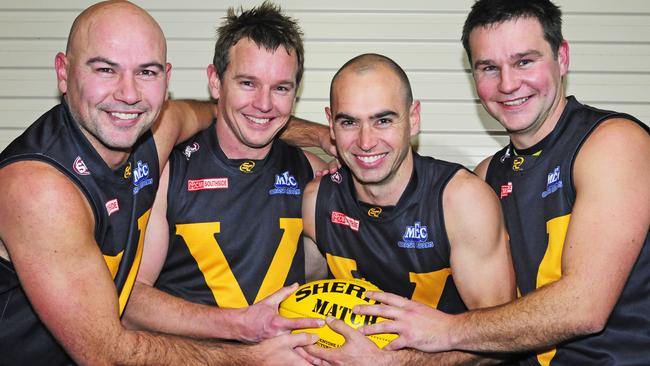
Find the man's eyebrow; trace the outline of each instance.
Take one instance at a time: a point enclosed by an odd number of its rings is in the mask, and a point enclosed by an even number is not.
[[[398,115],[398,113],[394,111],[390,110],[386,110],[377,113],[371,116],[372,119],[380,119],[386,117],[397,117]]]
[[[98,56],[99,57],[94,57],[89,59],[85,64],[90,65],[96,63],[104,63],[112,67],[119,66],[119,64],[104,57]],[[164,66],[158,62],[150,62],[139,65],[139,68],[144,69],[153,67],[158,69],[162,72],[164,70]]]
[[[111,66],[117,66],[118,64],[104,57],[98,56],[100,57],[94,57],[89,59],[86,63],[88,65],[90,65],[96,63],[103,63],[107,64]]]
[[[529,57],[535,57],[537,58],[543,56],[542,52],[535,50],[527,50],[522,52],[516,53],[508,57],[510,61],[514,61]],[[476,60],[473,65],[473,68],[476,69],[480,66],[489,65],[495,65],[494,61],[490,59],[483,60]]]
[[[353,120],[355,121],[358,120],[354,117],[345,113],[340,112],[335,115],[335,120],[345,119],[348,120]]]

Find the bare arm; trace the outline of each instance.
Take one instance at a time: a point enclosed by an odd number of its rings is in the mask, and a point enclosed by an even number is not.
[[[295,345],[310,344],[310,337],[287,337],[251,347],[224,344],[204,343],[186,339],[143,332],[126,330],[120,323],[117,294],[109,270],[94,239],[94,217],[84,194],[67,177],[51,166],[42,162],[26,161],[10,164],[0,170],[0,236],[19,277],[21,284],[39,318],[77,363],[97,365],[112,364],[137,365],[152,364],[214,364],[231,365],[234,361],[254,365],[266,359],[278,361],[282,358],[272,358],[279,350],[287,357],[300,360],[292,349]]]
[[[192,136],[196,133],[208,127],[216,114],[216,104],[209,102],[204,102],[189,100],[173,100],[165,103],[152,129],[158,153],[161,169],[166,161],[173,147],[177,144],[184,141]]]
[[[319,250],[315,241],[315,216],[316,200],[321,177],[316,178],[307,185],[303,194],[302,214],[303,218],[303,230],[304,236],[306,276],[307,281],[326,278],[327,274],[327,264],[323,256]]]
[[[146,234],[142,262],[130,300],[124,315],[124,324],[130,328],[148,330],[199,338],[213,338],[237,340],[247,342],[256,342],[285,333],[292,329],[316,327],[322,323],[314,319],[289,319],[279,316],[277,309],[280,302],[295,290],[296,285],[285,287],[256,304],[245,308],[222,308],[194,303],[157,289],[154,286],[166,259],[169,242],[169,232],[167,218],[167,196],[169,183],[169,164],[163,170],[160,184],[152,210]]]
[[[322,149],[328,154],[336,157],[336,149],[331,140],[329,129],[327,125],[325,125],[309,121],[293,116],[292,116],[280,137],[289,144],[301,147],[318,147]]]
[[[458,172],[449,183],[443,194],[443,207],[446,230],[451,244],[451,266],[454,282],[464,302],[469,309],[498,305],[516,299],[515,278],[507,236],[500,205],[495,194],[487,184],[473,174],[463,170]]]
[[[637,157],[650,155],[650,136],[637,125],[625,120],[615,119],[604,123],[596,129],[585,143],[576,159],[573,172],[577,195],[566,237],[562,257],[562,278],[508,304],[454,316],[437,313],[437,328],[439,336],[431,340],[433,350],[461,349],[480,351],[519,351],[544,349],[574,337],[596,333],[603,329],[628,277],[646,237],[650,223],[650,161]]]

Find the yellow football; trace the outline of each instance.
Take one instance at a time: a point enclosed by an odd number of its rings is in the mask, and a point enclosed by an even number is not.
[[[329,279],[310,282],[301,286],[279,305],[279,314],[289,318],[308,317],[325,319],[328,315],[342,320],[348,325],[353,328],[385,321],[387,319],[380,317],[353,314],[352,310],[355,305],[374,304],[378,302],[366,298],[365,294],[367,290],[380,292],[381,290],[371,283],[355,279]],[[325,348],[334,348],[341,347],[345,342],[344,337],[325,325],[324,327],[295,330],[294,332],[307,332],[319,335],[318,345]],[[399,336],[398,334],[378,334],[366,336],[379,347],[382,348]]]

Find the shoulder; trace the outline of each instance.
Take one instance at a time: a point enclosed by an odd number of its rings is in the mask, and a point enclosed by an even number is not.
[[[490,163],[492,160],[492,156],[488,157],[483,160],[475,167],[474,172],[477,176],[484,180],[486,179],[487,173]]]
[[[494,191],[479,177],[467,170],[461,169],[450,179],[443,193],[443,208],[446,212],[455,212],[461,214],[475,210],[478,206],[488,205],[492,207],[498,207],[498,203]]]

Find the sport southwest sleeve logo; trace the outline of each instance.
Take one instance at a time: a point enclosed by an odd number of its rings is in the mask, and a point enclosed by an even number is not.
[[[153,184],[153,179],[149,177],[149,167],[147,163],[144,163],[141,161],[139,159],[133,172],[133,181],[134,185],[133,192],[134,195],[138,193],[142,189],[147,186]]]
[[[426,226],[422,226],[420,222],[415,222],[414,226],[407,226],[404,233],[403,238],[402,236],[403,241],[398,241],[398,247],[402,248],[411,249],[420,249],[431,248],[435,245],[432,241],[428,241],[428,231]]]
[[[301,191],[298,186],[298,182],[294,176],[290,175],[288,171],[286,171],[280,174],[276,174],[275,177],[274,188],[269,191],[269,195],[287,194],[285,195],[300,195]]]

